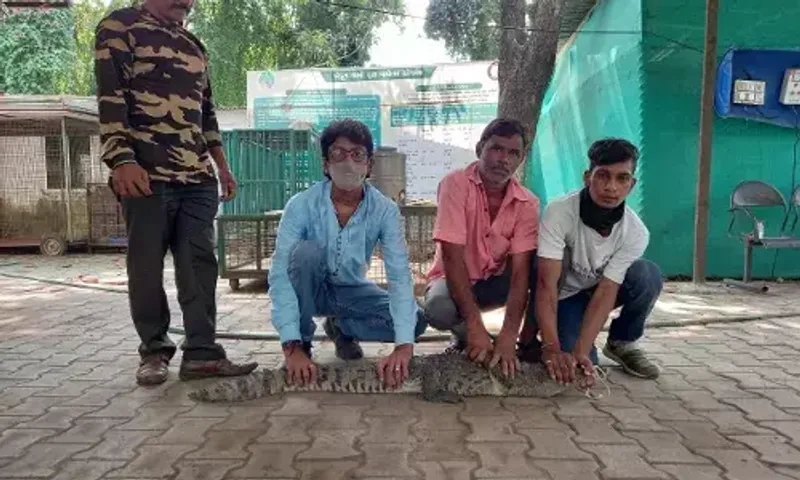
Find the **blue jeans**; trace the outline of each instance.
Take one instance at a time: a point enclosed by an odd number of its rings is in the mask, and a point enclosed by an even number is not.
[[[307,343],[312,340],[316,327],[312,316],[323,316],[336,317],[338,326],[344,335],[362,341],[393,342],[395,337],[388,293],[373,283],[350,285],[334,284],[330,282],[324,247],[312,241],[303,241],[298,244],[291,253],[288,271],[289,278],[297,296],[300,313],[300,329],[302,340]],[[418,310],[415,336],[421,335],[427,327],[427,321],[422,312]]]
[[[643,335],[646,320],[653,309],[663,287],[663,280],[659,266],[647,260],[639,259],[630,266],[618,292],[615,307],[623,306],[619,316],[612,321],[609,330],[608,340],[630,342],[637,340]],[[580,292],[558,302],[557,314],[559,342],[563,351],[571,352],[580,334],[580,330],[584,315],[595,289],[591,288]],[[597,349],[593,346],[590,357],[594,364],[598,364]]]

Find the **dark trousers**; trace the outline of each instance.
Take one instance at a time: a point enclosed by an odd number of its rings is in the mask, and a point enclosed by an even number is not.
[[[327,316],[336,317],[339,327],[344,335],[363,341],[395,342],[394,323],[391,313],[389,295],[387,291],[370,282],[352,285],[339,285],[331,283],[327,266],[324,247],[313,241],[302,241],[297,244],[290,256],[288,273],[297,297],[300,314],[300,330],[303,341],[311,342],[316,328],[313,316]],[[425,330],[427,326],[425,317],[418,311],[415,337],[419,337]]]
[[[646,321],[654,307],[663,287],[663,279],[659,267],[651,261],[640,259],[633,262],[628,269],[622,284],[620,285],[615,303],[615,308],[622,306],[619,316],[611,321],[608,340],[613,341],[634,342],[643,335]],[[559,341],[562,351],[571,352],[577,342],[588,305],[596,288],[593,287],[579,292],[571,296],[558,301],[557,312],[557,326]],[[598,363],[597,348],[593,346],[590,357],[594,364]],[[538,331],[538,326],[534,323],[527,327],[534,332]]]
[[[130,312],[140,340],[139,353],[143,356],[159,352],[173,358],[177,347],[168,336],[170,313],[163,283],[164,258],[169,249],[173,257],[177,290],[186,335],[181,346],[184,360],[210,360],[224,358],[226,354],[222,346],[215,342],[216,318],[216,304],[215,293],[218,274],[218,265],[214,250],[213,223],[219,204],[217,183],[198,185],[182,185],[151,181],[152,196],[121,199],[126,221],[128,238],[127,265]]]
[[[643,334],[646,320],[652,311],[663,287],[663,280],[659,266],[647,260],[639,259],[630,266],[620,287],[616,298],[615,307],[622,307],[619,316],[611,321],[608,340],[631,342],[640,338]],[[465,325],[448,291],[445,279],[438,279],[429,286],[425,298],[425,312],[432,327],[442,330],[451,330],[458,338],[465,339],[466,331]],[[562,350],[568,352],[572,351],[578,338],[587,307],[596,288],[590,288],[559,301],[557,308],[557,330]],[[507,268],[503,275],[496,276],[475,283],[472,289],[480,308],[491,308],[504,305],[507,299],[510,281],[511,269]],[[534,254],[531,264],[529,287],[529,300],[525,321],[525,328],[535,337],[538,333],[538,326],[535,316],[535,307],[537,260]],[[598,361],[596,348],[592,348],[590,356],[595,365]]]
[[[466,329],[465,320],[461,315],[451,296],[445,278],[440,278],[431,283],[425,293],[424,310],[430,325],[437,329],[450,331],[461,340],[466,340]],[[505,305],[509,294],[512,270],[511,263],[509,260],[503,273],[474,283],[472,289],[473,294],[480,309],[490,309]],[[529,297],[526,318],[526,322],[535,322],[534,315],[534,307],[536,272],[536,257],[535,252],[532,256],[529,280]]]

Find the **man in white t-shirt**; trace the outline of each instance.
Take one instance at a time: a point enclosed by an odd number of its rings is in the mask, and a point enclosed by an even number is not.
[[[620,364],[627,373],[644,378],[657,378],[659,369],[635,343],[643,334],[645,322],[655,304],[663,285],[660,269],[653,263],[641,258],[648,245],[649,232],[637,214],[624,203],[636,182],[634,175],[639,154],[637,148],[626,140],[612,138],[596,141],[588,151],[590,167],[584,174],[585,187],[579,191],[555,200],[548,204],[543,213],[539,230],[535,316],[536,321],[526,325],[521,337],[524,345],[536,344],[536,329],[541,333],[541,359],[547,366],[553,378],[566,383],[573,382],[576,363],[593,376],[598,359],[594,341],[613,309],[622,305],[620,315],[611,322],[608,340],[603,351],[607,357]],[[586,383],[593,383],[591,375]]]

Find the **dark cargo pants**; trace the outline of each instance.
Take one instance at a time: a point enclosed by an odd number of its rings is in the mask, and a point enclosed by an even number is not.
[[[168,250],[172,253],[179,304],[183,315],[183,324],[186,334],[181,346],[184,360],[211,360],[225,358],[225,350],[215,340],[216,318],[216,301],[215,294],[218,275],[218,265],[214,250],[213,223],[219,203],[217,182],[200,185],[183,185],[153,181],[151,185],[152,196],[121,199],[126,222],[128,240],[127,265],[130,312],[141,342],[139,352],[141,356],[160,352],[172,358],[176,351],[176,346],[169,337],[170,313],[163,282],[164,259]]]

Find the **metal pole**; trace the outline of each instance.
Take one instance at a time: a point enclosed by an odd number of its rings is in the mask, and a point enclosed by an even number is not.
[[[67,230],[66,235],[66,242],[69,243],[74,240],[73,236],[72,221],[71,215],[72,211],[71,206],[72,197],[71,192],[71,164],[69,138],[67,132],[65,117],[61,117],[61,124],[62,150],[64,158],[63,166],[64,170],[64,182],[63,186],[66,198],[65,202],[66,222],[66,226]]]
[[[716,82],[716,61],[718,12],[719,0],[706,0],[705,39],[700,120],[698,171],[696,194],[694,241],[693,270],[693,282],[703,284],[706,280],[706,246],[707,242],[710,178],[711,151],[712,147],[712,131],[714,115],[713,110],[714,86]]]

